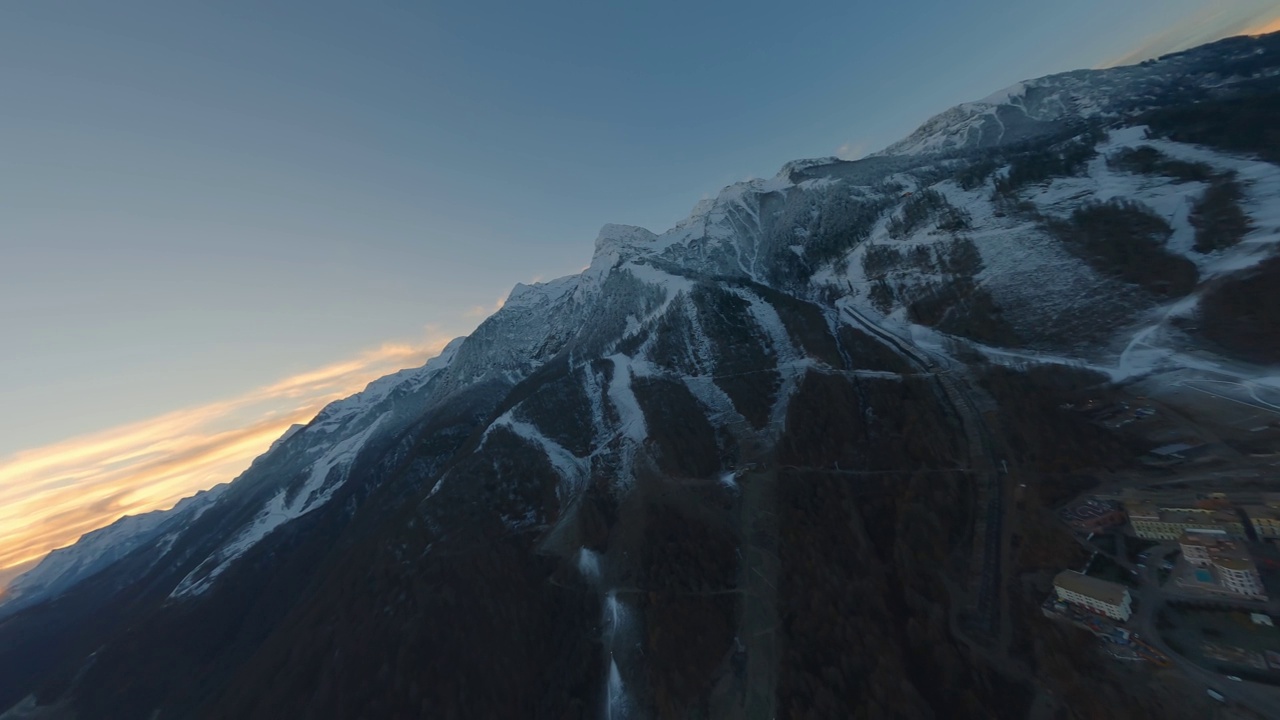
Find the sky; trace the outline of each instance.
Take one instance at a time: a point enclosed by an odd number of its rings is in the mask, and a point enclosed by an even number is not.
[[[745,177],[771,176],[789,159],[837,155],[851,159],[898,140],[934,113],[1025,79],[1060,71],[1133,62],[1232,34],[1280,28],[1275,0],[1159,0],[828,2],[542,2],[76,2],[45,0],[0,7],[0,408],[0,584],[49,550],[124,514],[166,507],[194,491],[232,478],[289,425],[390,370],[415,365],[494,311],[513,285],[577,272],[588,263],[598,227],[611,221],[665,230],[700,200]]]

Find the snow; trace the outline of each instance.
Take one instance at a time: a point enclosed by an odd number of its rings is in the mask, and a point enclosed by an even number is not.
[[[643,443],[647,436],[647,427],[642,410],[631,388],[632,368],[633,360],[629,357],[618,353],[607,358],[613,363],[613,372],[608,392],[608,396],[620,419],[619,426],[622,435],[638,445]]]
[[[698,203],[687,218],[659,235],[637,226],[605,225],[596,238],[591,263],[581,273],[546,282],[515,285],[500,310],[470,339],[458,339],[422,368],[401,371],[370,383],[362,392],[329,405],[304,429],[292,428],[272,446],[308,449],[278,478],[263,478],[262,503],[249,522],[228,532],[218,550],[174,588],[174,597],[203,593],[227,566],[283,525],[327,503],[343,482],[361,448],[377,433],[386,432],[389,402],[430,387],[421,407],[485,377],[517,384],[543,361],[542,348],[565,348],[582,326],[592,322],[601,288],[612,273],[628,272],[641,283],[666,290],[657,308],[623,309],[626,336],[639,335],[677,302],[691,324],[687,342],[695,372],[681,379],[717,423],[746,424],[714,380],[716,355],[692,302],[693,279],[663,271],[666,262],[709,275],[740,273],[760,279],[763,240],[775,238],[764,195],[810,193],[818,206],[838,195],[875,198],[875,188],[850,189],[855,181],[894,180],[917,190],[917,175],[897,171],[913,167],[908,160],[852,163],[821,157],[787,163],[773,178],[743,180]],[[1056,362],[1104,369],[1116,380],[1132,380],[1170,369],[1214,373],[1214,382],[1236,383],[1260,402],[1280,375],[1187,353],[1168,319],[1195,313],[1196,296],[1155,308],[1152,300],[1107,312],[1097,300],[1121,291],[1046,235],[1033,221],[997,213],[987,187],[966,191],[947,180],[932,186],[973,217],[972,239],[984,260],[976,280],[1021,327],[1053,327],[1081,318],[1109,318],[1122,327],[1107,350],[1052,347],[1054,352],[975,346],[997,362]],[[1273,252],[1280,238],[1280,168],[1200,147],[1144,138],[1142,127],[1114,131],[1084,177],[1057,179],[1025,193],[1046,215],[1064,216],[1085,201],[1121,197],[1140,200],[1168,219],[1174,231],[1168,248],[1193,260],[1207,279],[1249,267]],[[978,101],[947,109],[884,153],[924,154],[997,142],[1065,117],[1116,114],[1135,92],[1156,92],[1179,78],[1179,60],[1155,66],[1069,73],[1018,83]],[[1238,247],[1204,255],[1196,253],[1188,212],[1205,186],[1111,171],[1104,157],[1118,149],[1148,144],[1173,157],[1204,162],[1239,175],[1256,228]],[[616,452],[606,441],[605,401],[617,411],[624,456],[645,442],[648,426],[632,388],[632,378],[663,372],[642,359],[653,346],[645,344],[633,357],[613,353],[611,370],[584,373],[596,428],[595,453]],[[838,288],[849,293],[849,306],[869,307],[868,284],[860,258],[878,242],[892,242],[896,248],[937,247],[951,236],[924,228],[901,240],[887,239],[886,216],[846,258],[848,268],[823,267],[814,278],[815,289]],[[796,378],[813,365],[791,339],[774,307],[749,291],[737,290],[773,351],[784,382],[772,419],[780,427]],[[510,412],[496,420],[541,450],[565,482],[562,492],[576,492],[590,475],[592,457],[580,458]],[[940,354],[950,338],[909,323],[901,305],[881,319],[890,330]],[[166,549],[178,538],[136,519],[121,536],[155,538]],[[941,274],[903,269],[889,277],[896,285],[948,280]],[[87,535],[77,566],[89,567],[93,544]],[[599,559],[584,550],[578,561],[585,575]],[[800,174],[831,175],[793,182]],[[625,477],[630,469],[625,456],[619,474]],[[436,386],[429,385],[446,368],[450,370]],[[732,472],[719,481],[736,486]],[[600,382],[611,371],[607,393]],[[795,239],[806,238],[800,221]],[[876,378],[896,375],[861,371]]]
[[[978,101],[978,104],[992,105],[1007,104],[1011,103],[1016,98],[1021,98],[1026,92],[1028,88],[1028,81],[1021,81],[1012,85],[997,91]]]
[[[542,307],[556,303],[575,290],[579,283],[580,277],[576,275],[571,275],[544,282],[537,282],[530,284],[517,283],[512,289],[504,303],[503,308],[533,308]]]
[[[629,717],[628,704],[626,692],[616,661],[611,656],[607,690],[607,701],[605,717],[609,720],[624,720]]]
[[[578,560],[578,568],[583,577],[593,584],[599,582],[601,578],[601,565],[599,553],[585,547],[579,549]]]
[[[644,283],[662,287],[668,291],[668,302],[681,292],[690,292],[695,286],[695,282],[687,277],[664,272],[650,265],[642,263],[627,263],[623,268]],[[665,311],[666,305],[664,304],[663,309],[654,314],[660,314]]]
[[[630,610],[618,598],[615,590],[609,590],[605,595],[603,625],[604,623],[604,647],[608,653],[604,715],[609,720],[624,720],[631,716],[631,703],[617,661],[617,654],[632,651],[632,641],[630,627]]]
[[[336,443],[311,465],[306,479],[299,489],[285,488],[276,493],[258,513],[252,523],[241,531],[236,537],[185,577],[171,593],[171,597],[176,598],[202,594],[237,559],[279,527],[312,511],[326,503],[346,479],[345,475],[361,449],[391,412],[386,411],[360,432]]]
[[[364,390],[351,396],[331,403],[321,410],[311,424],[302,429],[309,433],[332,432],[368,413],[396,392],[409,393],[419,390],[430,380],[451,365],[467,338],[459,337],[450,341],[436,357],[430,359],[422,367],[401,370],[370,382]],[[298,431],[292,428],[273,445],[273,449]]]
[[[801,354],[793,344],[783,322],[774,307],[753,293],[738,291],[737,295],[749,303],[748,309],[758,328],[763,332],[779,362],[788,362],[798,359]]]
[[[281,488],[263,507],[253,521],[235,533],[234,538],[204,562],[175,588],[174,596],[202,592],[225,567],[282,524],[327,503],[343,479],[327,482],[331,471],[345,472],[361,446],[375,433],[390,410],[370,421],[374,411],[395,394],[414,393],[451,364],[465,338],[457,338],[421,367],[399,371],[370,382],[363,391],[327,405],[308,426],[293,425],[278,438],[265,453],[253,462],[256,467],[289,441],[299,437],[309,453],[323,455],[306,466],[307,477],[295,494]],[[61,591],[109,565],[149,541],[155,544],[161,558],[196,520],[213,506],[232,485],[225,483],[181,501],[172,510],[124,518],[111,526],[85,535],[75,545],[51,553],[39,566],[13,582],[5,602],[25,602]],[[205,570],[211,570],[203,582],[196,580]],[[353,433],[344,439],[339,439],[345,433]]]
[[[1058,178],[1022,193],[1045,215],[1064,218],[1085,203],[1120,198],[1140,201],[1166,219],[1174,230],[1167,247],[1198,265],[1202,282],[1252,266],[1275,252],[1280,236],[1280,167],[1191,145],[1145,138],[1145,127],[1116,129],[1098,148],[1099,154],[1080,177]],[[1038,223],[1013,213],[998,215],[987,186],[966,192],[948,180],[932,186],[972,217],[972,228],[967,234],[982,255],[983,269],[974,279],[992,295],[1010,321],[1020,328],[1078,328],[1082,318],[1096,317],[1118,326],[1132,325],[1110,359],[1077,357],[1072,360],[1105,369],[1116,379],[1131,379],[1185,360],[1161,347],[1177,337],[1164,331],[1141,334],[1143,329],[1194,313],[1198,294],[1164,307],[1150,307],[1152,300],[1135,288],[1103,276],[1066,251],[1058,240],[1046,234]],[[1245,190],[1244,208],[1254,221],[1254,229],[1236,246],[1204,255],[1193,250],[1195,232],[1187,217],[1206,185],[1128,173],[1108,168],[1106,157],[1122,149],[1148,144],[1171,158],[1206,163],[1219,172],[1234,172]],[[860,268],[863,254],[877,243],[888,242],[902,250],[921,244],[938,244],[950,239],[923,229],[902,240],[889,240],[882,224],[847,256],[842,274],[829,265],[816,275],[813,282],[851,293],[857,306],[870,307],[867,289],[871,281]],[[891,284],[911,288],[946,279],[911,267],[888,273]],[[1036,351],[1010,352],[1001,356],[1019,362],[1037,357]],[[1033,341],[1048,350],[1050,335]],[[889,315],[903,315],[900,306]],[[1074,335],[1058,331],[1063,339]]]
[[[605,224],[600,230],[595,241],[596,253],[610,246],[646,245],[655,243],[658,239],[657,235],[643,227],[618,224]]]
[[[988,145],[988,126],[996,124],[1001,135],[1005,135],[1006,123],[997,111],[1003,107],[1005,119],[1025,118],[1011,134],[1014,138],[1025,137],[1028,132],[1038,134],[1068,118],[1119,117],[1145,108],[1144,102],[1167,95],[1181,84],[1195,81],[1206,87],[1219,83],[1212,68],[1221,64],[1222,48],[1207,46],[1193,51],[1165,56],[1150,64],[1125,66],[1099,70],[1077,70],[1021,82],[996,92],[978,101],[960,104],[931,117],[906,138],[892,144],[874,156],[898,155],[915,156]],[[1255,49],[1234,51],[1234,57],[1249,56]],[[1265,76],[1272,68],[1260,67],[1257,73]]]
[[[715,358],[714,345],[702,324],[696,305],[691,296],[685,295],[683,311],[690,324],[692,334],[688,341],[688,345],[697,370],[703,372],[714,366]]]
[[[216,503],[228,486],[224,483],[180,501],[172,509],[124,517],[106,527],[85,534],[73,545],[53,551],[34,568],[15,579],[8,588],[0,605],[8,609],[16,609],[47,598],[55,597],[79,582],[99,572],[139,548],[155,540],[168,529],[178,528],[158,541],[163,544],[162,556],[184,530]]]
[[[577,457],[564,447],[544,435],[532,424],[514,419],[513,411],[507,411],[486,430],[486,435],[496,427],[505,427],[540,448],[556,470],[557,474],[568,483],[570,492],[575,492],[584,486],[588,478],[590,468],[589,461]]]
[[[794,173],[801,172],[812,168],[841,163],[845,161],[838,157],[834,156],[826,156],[828,157],[795,160],[785,163],[774,178],[781,178],[785,181],[789,182],[791,177]]]

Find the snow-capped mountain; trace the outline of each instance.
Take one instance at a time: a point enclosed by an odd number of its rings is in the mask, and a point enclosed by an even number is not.
[[[1102,70],[1078,70],[1020,82],[975,102],[960,104],[930,119],[909,136],[878,153],[882,155],[906,155],[973,150],[1009,145],[1057,133],[1080,121],[1100,118],[1115,119],[1154,108],[1195,102],[1231,91],[1237,86],[1262,78],[1275,78],[1275,67],[1262,46],[1253,39],[1240,37],[1139,64]]]
[[[424,366],[385,377],[291,432],[233,482],[160,515],[125,519],[56,554],[17,584],[0,637],[0,701],[12,714],[75,712],[84,717],[512,717],[785,716],[1016,717],[1007,687],[1074,693],[992,663],[982,647],[1001,642],[999,548],[1000,466],[1074,473],[1115,445],[1055,413],[1061,402],[1025,408],[1005,367],[1040,362],[1090,386],[1172,373],[1213,373],[1262,392],[1280,388],[1271,356],[1245,356],[1255,328],[1217,320],[1269,284],[1280,234],[1280,169],[1266,140],[1280,88],[1280,37],[1235,39],[1131,68],[1054,75],[945,112],[884,153],[858,161],[797,160],[774,177],[731,185],[666,232],[607,224],[583,273],[514,288],[501,310]],[[1044,426],[1058,453],[1049,458],[1029,429]],[[1096,697],[1130,703],[1099,679]],[[999,425],[995,408],[1020,421]]]
[[[186,525],[196,520],[213,505],[228,485],[224,483],[185,499],[169,510],[124,517],[108,526],[86,534],[73,545],[53,551],[34,568],[16,579],[8,588],[0,609],[0,617],[22,608],[53,597],[109,566],[140,547],[155,542],[160,545],[159,561]]]

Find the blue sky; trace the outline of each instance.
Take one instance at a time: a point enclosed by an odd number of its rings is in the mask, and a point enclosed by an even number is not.
[[[516,282],[572,274],[587,264],[596,230],[607,221],[668,228],[704,196],[748,176],[769,176],[790,159],[875,150],[904,135],[933,113],[1029,77],[1175,49],[1243,29],[1280,14],[1274,2],[1231,0],[810,2],[395,2],[71,2],[5,3],[0,17],[0,338],[0,457],[240,395],[395,342],[421,347],[469,330]]]

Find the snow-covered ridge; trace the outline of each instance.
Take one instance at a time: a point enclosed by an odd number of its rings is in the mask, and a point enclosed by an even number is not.
[[[687,300],[696,275],[748,277],[765,283],[771,260],[790,251],[806,261],[807,218],[816,218],[836,201],[861,200],[881,192],[873,183],[900,181],[904,189],[921,190],[909,169],[938,161],[930,153],[994,146],[1053,130],[1065,119],[1122,114],[1200,68],[1202,49],[1145,65],[1104,71],[1077,71],[1020,83],[935,116],[910,136],[871,159],[854,163],[826,157],[788,162],[773,178],[741,181],[698,203],[684,220],[662,233],[627,225],[604,225],[595,240],[591,263],[583,272],[545,282],[514,285],[503,306],[470,337],[451,342],[439,356],[420,368],[403,370],[370,383],[362,392],[327,405],[307,427],[290,429],[263,458],[290,457],[289,464],[253,479],[265,487],[243,511],[239,526],[227,528],[203,550],[203,562],[174,589],[174,597],[200,594],[234,561],[281,526],[325,504],[342,484],[362,447],[394,424],[386,418],[426,411],[427,399],[416,405],[394,405],[397,399],[420,391],[439,375],[440,381],[420,397],[440,397],[486,379],[513,385],[576,338],[606,303],[634,291],[649,303],[622,308],[614,317],[623,337],[635,336],[683,294]],[[965,193],[945,183],[937,189],[975,218],[974,236],[987,267],[977,279],[1003,306],[1045,308],[1056,301],[1066,310],[1077,306],[1044,290],[1044,284],[1026,288],[1016,282],[1033,274],[1017,271],[1032,264],[1062,270],[1057,287],[1065,289],[1090,272],[1025,226],[995,213],[983,189]],[[1105,199],[1113,186],[1176,217],[1180,230],[1174,241],[1186,244],[1184,186],[1176,199],[1172,192],[1142,189],[1142,178],[1112,178],[1100,164],[1088,177],[1056,181],[1037,201],[1049,212],[1056,194],[1070,188]],[[643,414],[636,414],[629,380],[642,369],[641,354],[621,355],[606,349],[615,362],[609,400],[625,414],[627,437],[639,444],[645,432]],[[769,304],[747,298],[752,316],[784,360],[801,362]],[[857,255],[850,255],[847,274],[819,267],[812,284],[853,291],[869,283]],[[512,428],[543,445],[562,471],[572,463],[522,424]],[[707,405],[732,410],[731,401],[700,385],[693,390]],[[1210,47],[1215,58],[1257,53],[1236,45]],[[783,228],[782,242],[776,227],[780,207],[799,208]],[[932,244],[932,239],[914,237],[895,242],[903,248]],[[695,313],[689,313],[695,343],[706,344]],[[713,364],[709,350],[700,346],[693,354],[699,364]],[[854,253],[884,238],[884,223]],[[1242,257],[1247,245],[1230,257]]]
[[[833,156],[826,156],[828,157],[803,159],[795,160],[785,163],[775,177],[790,181],[794,174],[817,167],[839,163],[845,161],[840,158]]]
[[[462,337],[448,343],[440,354],[419,367],[399,371],[370,382],[363,391],[325,406],[309,425],[293,425],[254,462],[255,466],[288,451],[286,447],[303,447],[305,478],[300,487],[284,486],[267,502],[253,521],[210,557],[175,590],[175,597],[204,591],[225,568],[274,529],[325,504],[346,479],[346,473],[359,450],[376,431],[388,412],[385,408],[389,400],[415,392],[450,365],[464,341]],[[170,510],[125,517],[107,527],[84,535],[76,544],[53,552],[35,568],[14,580],[4,598],[4,609],[8,611],[52,597],[150,543],[156,543],[162,558],[193,522],[223,497],[233,485],[226,483],[183,500]]]
[[[310,466],[306,480],[300,488],[282,488],[235,538],[185,577],[172,592],[171,597],[178,598],[203,593],[238,558],[279,527],[312,511],[325,504],[342,484],[357,455],[389,413],[385,412],[360,432],[335,444]]]
[[[460,337],[450,341],[436,357],[430,359],[420,367],[401,370],[379,378],[369,383],[364,390],[346,398],[334,401],[324,407],[304,430],[311,432],[318,430],[331,430],[352,419],[367,412],[396,393],[408,393],[419,389],[435,375],[449,366],[465,339]],[[280,444],[294,433],[290,431],[276,443]]]
[[[549,281],[526,284],[522,283],[517,283],[510,292],[504,304],[502,309],[530,308],[542,306],[557,302],[576,289],[579,279],[578,275],[571,275]]]
[[[171,596],[177,598],[201,594],[236,560],[276,529],[320,507],[329,501],[346,480],[352,465],[360,452],[391,414],[388,402],[421,389],[433,378],[451,366],[466,338],[456,338],[448,343],[439,355],[429,360],[421,367],[398,371],[373,381],[361,392],[327,405],[310,425],[286,435],[291,438],[299,435],[310,456],[320,453],[303,471],[305,478],[300,485],[285,484],[262,507],[251,522],[186,576],[174,590]],[[272,449],[283,445],[283,437]]]
[[[1019,82],[977,101],[959,104],[930,118],[908,136],[873,155],[920,155],[992,147],[1050,133],[1072,120],[1100,117],[1117,117],[1182,99],[1175,91],[1190,84],[1205,88],[1224,87],[1256,77],[1268,76],[1275,71],[1256,61],[1259,54],[1277,53],[1277,38],[1265,36],[1256,38],[1237,37],[1140,64],[1100,70],[1077,70]],[[1239,72],[1231,71],[1238,63]]]
[[[63,591],[109,566],[134,550],[166,534],[186,527],[216,503],[230,485],[224,483],[180,501],[171,509],[124,517],[109,525],[84,535],[73,545],[53,551],[34,568],[16,579],[9,587],[0,606],[0,615],[43,600],[56,597]]]

